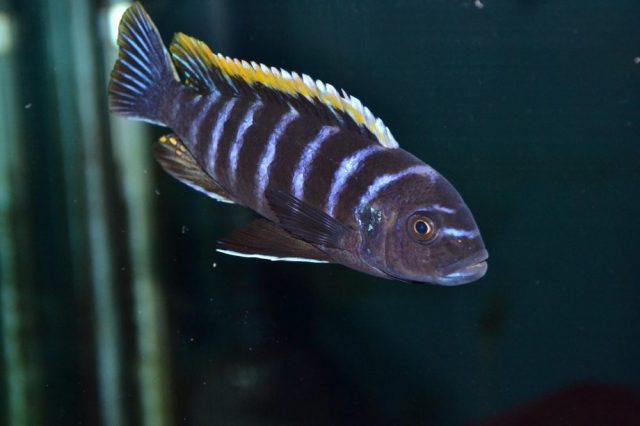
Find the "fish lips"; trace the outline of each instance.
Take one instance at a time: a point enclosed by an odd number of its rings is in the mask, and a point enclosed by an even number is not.
[[[486,261],[488,258],[488,253],[484,248],[472,255],[451,264],[439,270],[434,280],[436,284],[447,286],[456,286],[472,282],[481,278],[486,274],[488,266]]]

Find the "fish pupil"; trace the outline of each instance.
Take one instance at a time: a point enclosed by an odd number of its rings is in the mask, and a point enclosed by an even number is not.
[[[423,221],[417,221],[415,224],[415,229],[418,233],[422,234],[426,234],[428,232],[429,226]]]

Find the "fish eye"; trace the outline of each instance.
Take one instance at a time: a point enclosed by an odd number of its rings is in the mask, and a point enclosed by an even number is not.
[[[415,213],[408,221],[408,230],[410,235],[417,240],[421,242],[425,242],[430,241],[435,237],[436,233],[436,229],[433,220],[429,218],[429,217],[422,213]]]

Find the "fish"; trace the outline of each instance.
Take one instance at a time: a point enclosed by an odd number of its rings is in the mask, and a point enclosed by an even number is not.
[[[110,110],[117,115],[170,128],[170,132],[153,144],[153,156],[168,175],[220,202],[236,204],[253,210],[260,216],[216,243],[218,252],[248,258],[340,264],[376,277],[403,281],[451,286],[473,282],[486,274],[488,254],[473,215],[455,188],[436,170],[400,147],[387,126],[356,98],[307,75],[213,53],[205,43],[182,33],[175,34],[167,50],[158,30],[141,4],[135,3],[122,15],[117,41],[119,51],[108,86]]]

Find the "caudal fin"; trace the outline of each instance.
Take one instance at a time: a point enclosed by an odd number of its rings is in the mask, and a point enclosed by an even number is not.
[[[120,115],[157,124],[164,124],[161,116],[163,96],[171,83],[178,80],[177,74],[157,29],[149,16],[139,3],[135,3],[124,14],[119,26],[119,33],[117,42],[119,47],[119,58],[116,62],[112,71],[109,86],[110,110]]]

